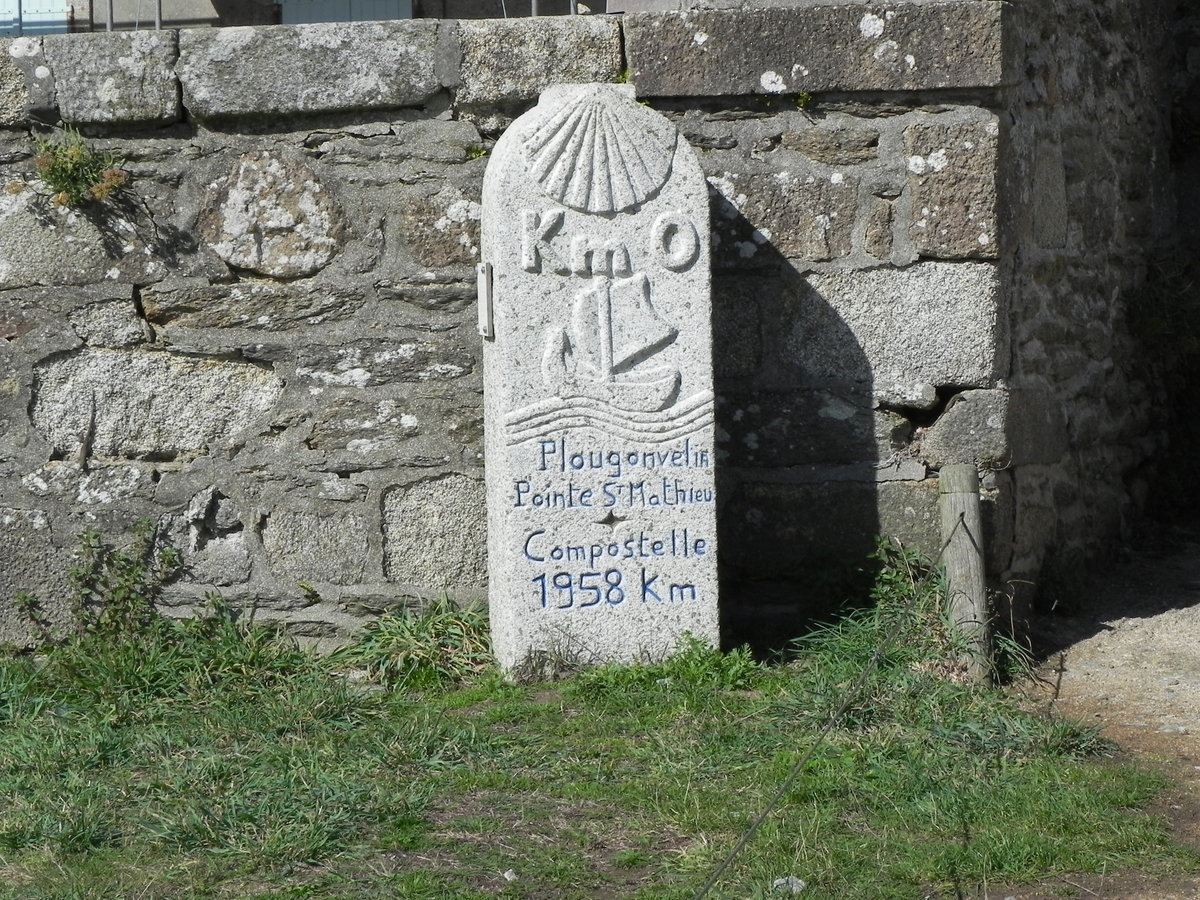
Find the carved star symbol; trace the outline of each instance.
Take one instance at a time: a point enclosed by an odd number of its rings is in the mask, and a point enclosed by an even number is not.
[[[615,531],[618,525],[628,520],[626,518],[618,516],[610,509],[604,517],[595,524],[606,525]]]

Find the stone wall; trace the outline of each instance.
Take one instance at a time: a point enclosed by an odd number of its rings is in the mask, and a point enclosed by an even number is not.
[[[1005,157],[1005,227],[1012,237],[1004,268],[1011,298],[1012,368],[1006,388],[1011,417],[1018,408],[1032,418],[1025,427],[1034,444],[1013,450],[1010,469],[1002,475],[1016,503],[1011,568],[1016,578],[1050,590],[1049,602],[1072,598],[1099,549],[1127,537],[1151,481],[1150,464],[1164,448],[1160,387],[1154,376],[1154,348],[1135,344],[1129,322],[1143,300],[1149,262],[1172,244],[1175,211],[1169,135],[1169,71],[1162,63],[1173,60],[1167,3],[1138,0],[1118,3],[1026,4],[1011,46],[1024,62],[1023,77],[1008,102],[1012,124]]]
[[[783,633],[839,596],[882,531],[937,552],[936,470],[948,462],[975,461],[985,475],[990,569],[996,580],[1039,579],[1047,555],[1082,559],[1118,532],[1134,500],[1138,468],[1157,448],[1131,409],[1146,401],[1122,318],[1167,191],[1152,23],[1116,0],[1030,4],[945,0],[884,6],[799,6],[517,20],[429,21],[52,37],[5,42],[0,59],[0,182],[31,175],[31,125],[64,120],[124,159],[134,193],[123,203],[73,213],[30,190],[0,195],[0,553],[0,641],[25,639],[10,599],[20,589],[59,595],[78,531],[92,526],[116,537],[147,516],[188,563],[167,597],[182,612],[213,590],[305,636],[333,637],[381,610],[440,594],[473,599],[485,590],[480,347],[474,324],[480,188],[490,145],[548,83],[630,80],[643,100],[670,116],[697,150],[711,186],[722,584],[728,637]]]

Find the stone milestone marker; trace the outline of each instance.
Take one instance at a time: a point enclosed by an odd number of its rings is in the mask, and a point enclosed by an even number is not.
[[[687,633],[711,645],[718,641],[708,188],[692,150],[663,116],[636,103],[628,86],[592,84],[553,87],[498,140],[487,170],[483,191],[480,326],[484,342],[490,617],[495,651],[504,669],[559,656],[581,662],[658,659],[670,653]]]

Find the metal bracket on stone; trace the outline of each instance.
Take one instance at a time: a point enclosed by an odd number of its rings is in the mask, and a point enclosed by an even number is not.
[[[493,279],[492,267],[490,263],[485,262],[477,264],[478,318],[478,330],[483,339],[494,340]]]

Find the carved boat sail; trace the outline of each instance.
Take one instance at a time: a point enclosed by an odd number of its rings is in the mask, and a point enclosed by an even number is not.
[[[641,273],[628,278],[601,278],[577,294],[570,329],[555,331],[550,334],[543,362],[543,373],[547,384],[562,398],[583,397],[604,402],[618,409],[630,411],[656,411],[664,409],[676,398],[681,375],[676,367],[668,365],[645,365],[652,357],[675,340],[679,331],[659,315],[652,304],[649,279]]]

